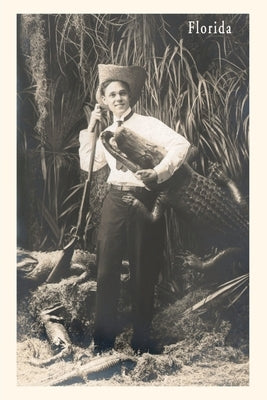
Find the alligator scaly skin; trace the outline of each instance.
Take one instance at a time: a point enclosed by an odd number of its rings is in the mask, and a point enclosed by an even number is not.
[[[211,179],[200,175],[193,170],[189,165],[185,164],[172,177],[170,186],[165,197],[168,205],[172,207],[177,211],[193,225],[201,226],[203,230],[205,229],[210,230],[215,234],[219,235],[228,245],[246,245],[248,240],[248,221],[239,204],[232,199],[226,192]]]
[[[190,167],[188,163],[183,163],[170,179],[161,184],[150,186],[149,189],[159,192],[154,207],[151,213],[146,209],[142,203],[131,195],[125,195],[125,201],[137,208],[142,212],[145,218],[154,221],[161,217],[167,207],[171,207],[187,220],[191,227],[201,227],[209,237],[213,235],[215,240],[222,240],[226,246],[239,246],[244,248],[248,248],[248,221],[247,217],[240,206],[227,191],[223,190],[214,180],[199,174]],[[120,153],[109,144],[109,140],[114,134],[106,131],[102,133],[101,138],[104,146],[111,154],[125,165],[130,170],[135,173],[139,168],[154,168],[160,159],[157,152],[157,157],[154,159],[150,152],[153,146],[149,146],[149,156],[145,160],[143,165],[143,154],[146,154],[146,143],[138,142],[138,146],[132,151],[127,142],[135,137],[138,139],[138,135],[134,132],[126,128],[119,128],[114,135],[119,148]]]
[[[94,374],[99,373],[113,367],[114,366],[128,360],[136,363],[136,358],[122,354],[115,354],[113,355],[108,355],[104,357],[96,357],[87,363],[78,367],[76,367],[71,371],[51,380],[42,381],[41,384],[45,385],[54,386],[59,386],[67,384],[71,381],[76,379],[80,379],[86,381],[90,375]]]

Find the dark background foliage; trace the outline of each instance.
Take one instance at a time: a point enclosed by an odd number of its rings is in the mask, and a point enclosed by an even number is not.
[[[205,176],[210,161],[220,163],[228,176],[235,180],[244,196],[248,199],[248,81],[249,77],[248,14],[208,14],[196,15],[174,14],[26,14],[18,15],[17,82],[18,91],[17,122],[18,129],[17,140],[18,246],[31,250],[54,250],[62,247],[68,239],[71,228],[76,222],[83,182],[80,176],[78,153],[78,133],[87,126],[83,106],[87,102],[93,109],[95,102],[95,94],[97,86],[97,64],[102,63],[114,63],[122,65],[138,64],[146,68],[148,76],[145,89],[135,109],[143,114],[155,116],[182,134],[198,147],[199,153],[193,166]],[[197,245],[192,235],[171,212],[167,217],[169,245],[168,252],[170,260],[175,251],[185,243],[193,248]],[[95,217],[86,241],[80,244],[94,249],[94,239],[101,209],[101,203],[105,190],[106,169],[94,177],[94,186],[91,200]],[[216,19],[218,27],[221,20],[232,27],[232,34],[188,34],[188,20],[199,20],[201,24],[212,25]],[[111,120],[108,114],[106,124]]]

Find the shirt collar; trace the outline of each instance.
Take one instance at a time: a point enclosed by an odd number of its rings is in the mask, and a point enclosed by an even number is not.
[[[131,112],[132,111],[130,107],[124,112],[126,113],[122,114],[120,118],[115,117],[115,115],[113,116],[114,122],[123,121],[124,121],[124,120]]]

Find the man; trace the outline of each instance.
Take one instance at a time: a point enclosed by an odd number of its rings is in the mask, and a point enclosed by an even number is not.
[[[146,184],[153,182],[160,183],[170,178],[176,169],[184,162],[189,146],[188,141],[180,135],[155,118],[140,115],[133,112],[133,108],[139,98],[145,82],[146,74],[144,69],[138,66],[120,66],[99,64],[99,86],[96,97],[98,103],[92,113],[88,128],[80,132],[80,147],[79,151],[81,168],[87,172],[92,148],[92,137],[91,133],[97,120],[101,120],[101,106],[113,112],[114,123],[106,129],[113,132],[122,124],[151,142],[166,148],[167,154],[154,169],[141,170],[133,173],[117,163],[114,157],[109,154],[99,139],[97,140],[94,164],[94,170],[98,170],[108,163],[110,170],[108,181],[110,189],[104,201],[97,245],[97,266],[98,270],[94,343],[97,350],[102,351],[113,347],[118,332],[116,323],[120,278],[120,268],[122,259],[126,251],[129,260],[132,302],[133,334],[131,345],[136,352],[153,351],[151,342],[149,338],[149,330],[153,314],[154,286],[156,282],[158,270],[158,265],[162,258],[163,250],[163,226],[161,220],[156,226],[149,223],[133,208],[127,205],[121,198],[129,191],[151,209],[155,195],[146,188]]]

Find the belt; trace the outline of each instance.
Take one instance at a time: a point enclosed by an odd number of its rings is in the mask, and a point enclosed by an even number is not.
[[[112,184],[108,184],[108,189],[112,191],[126,191],[124,192],[130,191],[140,193],[142,193],[148,190],[144,187],[136,186],[120,185]]]

